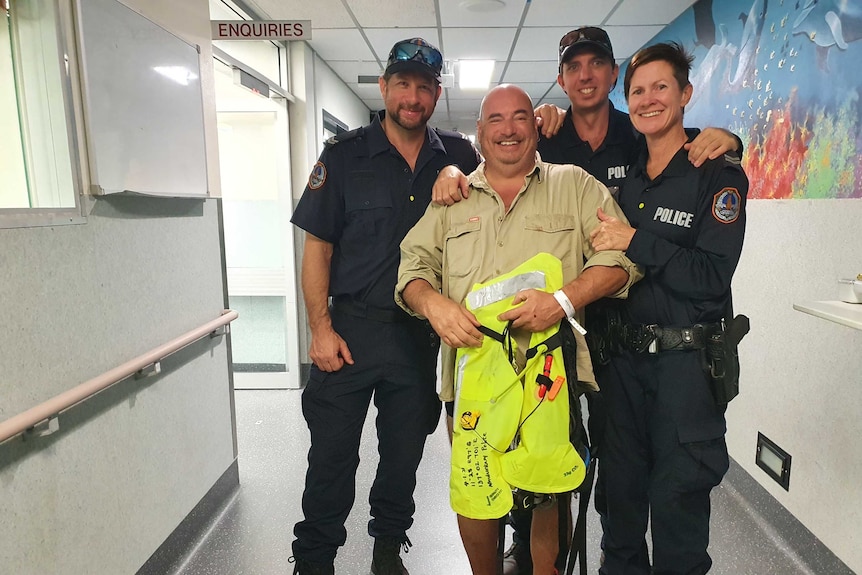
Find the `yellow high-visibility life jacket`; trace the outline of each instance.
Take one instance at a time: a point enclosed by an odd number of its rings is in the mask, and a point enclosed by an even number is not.
[[[523,289],[537,289],[551,293],[563,286],[561,261],[548,253],[540,253],[508,273],[481,284],[476,284],[468,295],[466,304],[480,322],[486,335],[480,348],[458,348],[456,354],[455,411],[450,480],[450,500],[453,510],[465,517],[477,519],[495,519],[505,516],[513,506],[512,487],[536,493],[563,493],[576,489],[582,482],[586,472],[584,461],[571,444],[569,434],[569,395],[567,378],[562,352],[559,329],[570,329],[567,323],[531,334],[524,368],[517,369],[518,346],[505,323],[497,316],[513,307],[512,297]],[[516,447],[511,446],[517,434],[520,438]]]

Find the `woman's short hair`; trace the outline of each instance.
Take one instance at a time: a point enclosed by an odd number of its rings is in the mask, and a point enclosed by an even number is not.
[[[625,73],[624,82],[624,96],[628,100],[632,76],[637,69],[646,64],[657,61],[667,62],[671,67],[679,88],[683,89],[690,84],[689,75],[694,59],[681,45],[675,42],[653,44],[638,51],[632,58]]]

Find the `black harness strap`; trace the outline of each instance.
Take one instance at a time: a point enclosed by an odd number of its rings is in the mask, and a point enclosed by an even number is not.
[[[493,339],[501,344],[506,352],[510,365],[514,360],[514,349],[510,332],[511,320],[504,329],[502,333],[497,332],[483,325],[478,326],[478,330],[485,335]]]
[[[533,358],[539,351],[542,346],[547,346],[543,353],[548,353],[555,349],[563,344],[563,340],[559,330],[555,334],[549,337],[545,340],[526,350],[525,355],[528,360]]]
[[[557,571],[564,569],[566,560],[569,550],[568,546],[569,542],[568,534],[571,499],[571,494],[560,494],[557,496],[558,510],[558,555],[555,564]]]
[[[502,334],[495,331],[481,324],[477,329],[484,334],[488,336],[502,344],[505,345],[506,341],[506,335],[505,330]]]
[[[579,507],[578,516],[573,531],[568,564],[565,573],[567,575],[573,575],[575,560],[579,559],[580,571],[580,575],[587,575],[586,538],[586,526],[590,497],[595,476],[596,460],[592,458],[588,465],[587,473],[579,493]]]

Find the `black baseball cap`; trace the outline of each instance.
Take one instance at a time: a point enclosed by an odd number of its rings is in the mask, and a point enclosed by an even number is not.
[[[391,74],[403,71],[418,71],[426,74],[430,74],[440,83],[443,60],[442,55],[438,49],[421,38],[412,38],[397,42],[393,47],[388,56],[385,74]]]
[[[566,34],[561,38],[559,46],[559,61],[560,66],[577,51],[584,48],[594,48],[598,53],[608,56],[613,62],[614,58],[612,46],[608,35],[603,29],[596,27],[582,27],[571,31]]]

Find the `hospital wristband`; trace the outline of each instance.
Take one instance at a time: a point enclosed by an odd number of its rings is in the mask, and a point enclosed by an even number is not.
[[[583,335],[586,335],[586,330],[579,324],[575,318],[575,308],[563,290],[558,290],[552,294],[563,310],[569,322],[574,329]]]

